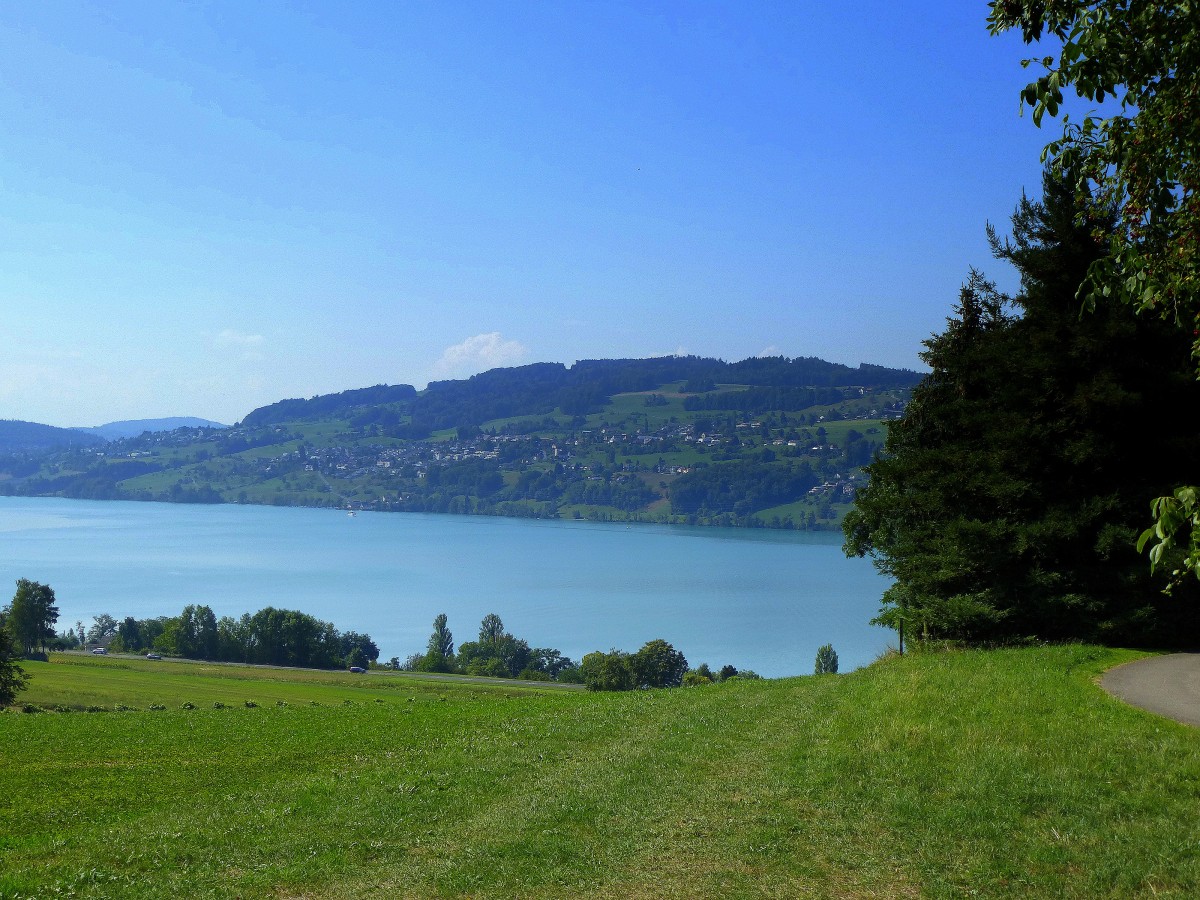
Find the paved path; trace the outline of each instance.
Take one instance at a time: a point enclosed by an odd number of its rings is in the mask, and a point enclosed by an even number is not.
[[[1100,684],[1107,692],[1128,703],[1187,724],[1200,726],[1200,651],[1143,658],[1111,669],[1102,676]]]

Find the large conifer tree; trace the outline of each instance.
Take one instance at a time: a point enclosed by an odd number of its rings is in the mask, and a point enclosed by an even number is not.
[[[1187,338],[1158,321],[1116,304],[1082,316],[1076,293],[1091,264],[1105,252],[1114,216],[1093,205],[1082,218],[1071,187],[1047,177],[1042,202],[1023,200],[1015,213],[1011,240],[992,239],[995,254],[1018,267],[1021,293],[1010,300],[974,272],[944,333],[928,339],[923,357],[932,371],[917,389],[903,419],[891,426],[883,456],[867,468],[871,479],[845,523],[847,553],[872,556],[881,570],[895,578],[879,621],[930,636],[979,641],[1032,637],[1168,643],[1195,640],[1198,604],[1181,596],[1163,597],[1134,549],[1144,518],[1145,498],[1166,491],[1200,463],[1200,387],[1192,376]]]
[[[25,688],[28,677],[24,671],[15,661],[16,651],[13,645],[7,621],[7,615],[6,611],[0,611],[0,708],[12,703],[17,693]]]

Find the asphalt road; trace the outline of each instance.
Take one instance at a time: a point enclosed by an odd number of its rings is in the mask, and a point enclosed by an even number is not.
[[[1110,694],[1130,704],[1193,726],[1200,726],[1200,651],[1143,658],[1111,669],[1102,676],[1100,684]]]

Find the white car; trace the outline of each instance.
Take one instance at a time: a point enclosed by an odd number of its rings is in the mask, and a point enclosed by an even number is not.
[[[91,653],[99,655],[107,655],[107,648],[96,648],[91,651]]]

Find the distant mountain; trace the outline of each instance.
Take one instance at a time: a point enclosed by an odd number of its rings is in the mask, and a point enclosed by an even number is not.
[[[109,441],[124,438],[138,436],[145,432],[153,432],[172,431],[179,428],[227,428],[228,426],[212,421],[194,417],[168,417],[164,418],[119,421],[88,428],[77,428],[71,430],[92,434]]]
[[[54,449],[95,445],[103,443],[104,439],[99,436],[75,430],[16,420],[0,420],[0,453],[12,453],[37,452]]]

